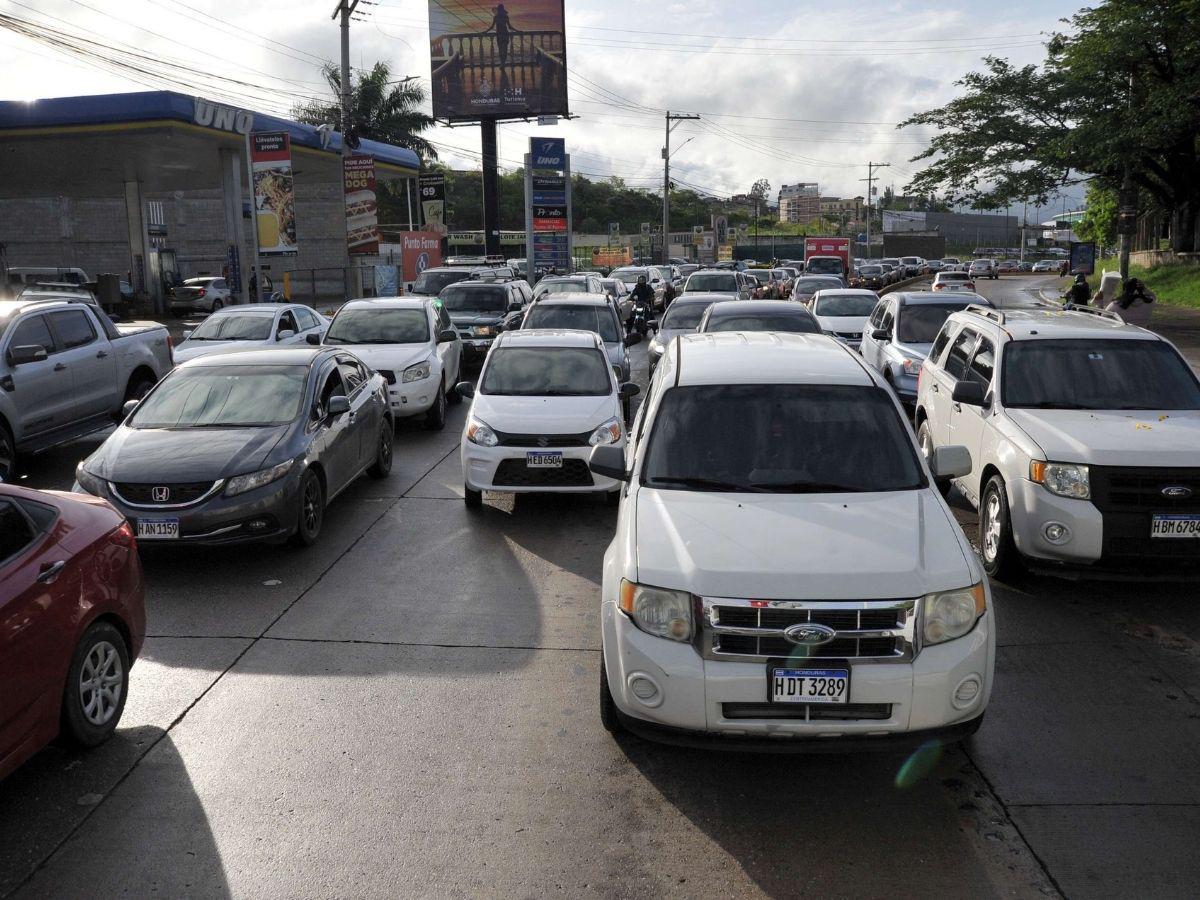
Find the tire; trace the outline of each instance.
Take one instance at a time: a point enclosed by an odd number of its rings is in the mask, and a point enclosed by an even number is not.
[[[917,432],[917,439],[927,463],[932,464],[933,451],[934,449],[931,435],[927,420],[921,422]],[[952,486],[951,479],[935,479],[935,485],[943,497],[948,497]]]
[[[0,483],[15,481],[17,470],[17,456],[15,442],[10,429],[4,422],[0,421]]]
[[[101,620],[89,627],[76,647],[71,659],[61,710],[61,734],[65,741],[78,747],[95,747],[109,738],[120,720],[127,699],[130,664],[128,647],[120,631],[111,623]]]
[[[446,393],[447,402],[451,405],[459,405],[463,399],[457,390],[457,386],[455,385],[448,389]]]
[[[619,718],[616,705],[609,687],[602,651],[599,693],[600,719],[603,726],[608,732],[614,735],[623,733],[625,729]]]
[[[464,503],[468,509],[478,509],[482,507],[483,503],[483,498],[482,491],[477,491],[464,484]]]
[[[1004,480],[1000,475],[994,475],[988,482],[984,490],[979,509],[980,554],[984,568],[988,575],[1003,581],[1010,581],[1020,576],[1024,569],[1023,561],[1012,537],[1010,513]]]
[[[322,529],[325,506],[325,495],[324,488],[319,477],[315,471],[308,469],[301,480],[297,513],[297,527],[292,537],[292,542],[298,546],[311,546],[316,543]]]
[[[155,381],[143,375],[130,380],[125,396],[124,402],[135,400],[139,401],[144,398],[149,391],[154,387]]]
[[[447,405],[445,386],[439,383],[438,394],[433,405],[426,414],[425,423],[426,430],[439,431],[444,429],[446,423]]]
[[[210,313],[213,313],[223,308],[224,304],[220,299],[214,299],[210,309]]]
[[[375,461],[368,470],[368,474],[375,479],[383,479],[389,476],[392,467],[394,446],[394,427],[390,419],[385,418],[380,430],[380,434]]]

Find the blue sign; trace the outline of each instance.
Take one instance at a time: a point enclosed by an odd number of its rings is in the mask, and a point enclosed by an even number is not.
[[[565,168],[565,138],[547,138],[531,137],[530,141],[531,169],[542,169],[561,170]]]
[[[535,192],[533,194],[533,204],[540,205],[565,206],[566,202],[566,197],[565,192]]]

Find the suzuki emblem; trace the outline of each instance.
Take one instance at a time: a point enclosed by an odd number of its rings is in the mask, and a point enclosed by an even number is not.
[[[836,637],[836,630],[824,625],[815,623],[804,623],[791,626],[785,629],[783,633],[785,638],[793,644],[805,646],[819,646],[831,642]]]
[[[170,495],[169,488],[164,486],[153,487],[151,494],[153,502],[164,503],[169,499]]]
[[[543,448],[548,447],[549,441],[547,437],[543,436],[537,439],[538,446]]]
[[[1175,486],[1167,486],[1162,488],[1161,492],[1164,497],[1171,499],[1189,499],[1193,494],[1192,488],[1177,485]]]

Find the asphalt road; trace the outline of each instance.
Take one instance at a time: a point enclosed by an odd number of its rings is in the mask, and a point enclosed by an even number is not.
[[[1000,643],[997,684],[986,723],[968,744],[922,754],[774,757],[710,754],[609,737],[597,719],[599,571],[615,516],[599,499],[493,497],[479,514],[466,512],[456,451],[465,408],[458,407],[442,434],[404,427],[391,479],[357,484],[330,507],[321,544],[309,549],[145,550],[150,638],[135,668],[123,724],[110,743],[85,755],[49,747],[0,786],[0,895],[63,897],[132,895],[329,897],[510,895],[833,896],[1193,896],[1200,873],[1200,782],[1194,761],[1200,740],[1200,617],[1194,587],[1040,580],[995,587]],[[98,444],[99,435],[34,460],[24,483],[37,487],[68,487],[75,462]],[[1013,301],[1048,280],[1013,277],[982,285],[981,293]],[[975,515],[962,508],[958,518],[972,535]]]

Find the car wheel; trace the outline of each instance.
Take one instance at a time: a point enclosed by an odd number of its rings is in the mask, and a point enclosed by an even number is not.
[[[988,481],[984,491],[979,513],[979,528],[980,550],[984,568],[989,576],[1006,581],[1020,575],[1023,568],[1022,561],[1012,537],[1010,513],[1004,480],[997,474]]]
[[[447,402],[452,405],[458,405],[463,399],[457,390],[457,386],[455,385],[446,390],[446,394]]]
[[[483,503],[483,498],[482,491],[473,490],[468,486],[464,484],[464,502],[467,508],[472,509],[478,509],[482,507]]]
[[[0,421],[0,483],[10,482],[14,480],[17,468],[17,457],[14,440],[10,430],[4,423]]]
[[[390,473],[392,467],[393,457],[394,427],[391,421],[385,418],[380,430],[376,460],[367,472],[372,478],[381,479],[386,478]]]
[[[125,395],[124,402],[135,401],[139,401],[144,398],[149,391],[154,387],[155,382],[151,379],[145,376],[140,376],[135,380],[131,380]]]
[[[606,730],[615,735],[626,731],[619,718],[616,705],[610,690],[602,652],[600,675],[600,715],[601,723]]]
[[[214,299],[210,308],[210,312],[215,312],[223,308],[223,302],[219,299]]]
[[[68,742],[83,747],[94,747],[104,742],[114,731],[121,717],[126,700],[130,664],[129,653],[124,637],[113,624],[101,620],[88,628],[72,655],[61,711],[61,733]]]
[[[444,385],[439,384],[438,393],[434,403],[426,415],[425,425],[428,430],[441,431],[444,427],[446,422],[447,404],[447,399]]]
[[[300,546],[310,546],[316,543],[322,527],[325,508],[324,490],[320,479],[316,472],[309,468],[302,477],[299,493],[299,505],[297,519],[297,528],[292,537],[293,543]]]
[[[934,454],[934,447],[930,429],[927,420],[921,423],[917,433],[918,440],[922,453],[928,464],[932,466]],[[951,479],[935,479],[936,487],[943,497],[947,497],[951,491]]]

